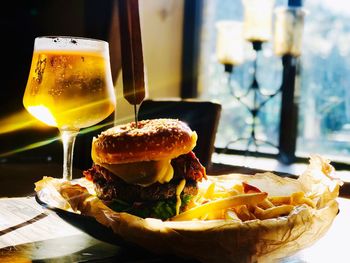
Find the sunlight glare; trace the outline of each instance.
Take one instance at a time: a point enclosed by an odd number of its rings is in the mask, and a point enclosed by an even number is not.
[[[21,111],[10,115],[5,118],[1,119],[0,120],[0,135],[12,132],[16,132],[16,131],[30,127],[46,128],[47,126],[35,119],[25,110],[21,110]]]
[[[29,106],[27,110],[28,110],[29,113],[41,121],[45,123],[50,126],[57,126],[56,120],[55,119],[51,113],[49,109],[42,105],[37,105],[39,106]]]

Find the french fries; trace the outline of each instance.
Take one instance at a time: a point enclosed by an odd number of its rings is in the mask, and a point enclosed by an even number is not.
[[[182,221],[187,220],[198,219],[205,215],[214,211],[223,210],[242,205],[256,205],[261,202],[266,198],[268,194],[264,192],[259,193],[245,194],[236,195],[226,198],[218,199],[205,203],[201,205],[188,210],[173,217],[172,220],[180,220]]]
[[[281,216],[288,215],[294,208],[294,206],[292,205],[284,205],[286,204],[274,207],[273,207],[266,209],[265,210],[258,207],[255,208],[255,213],[256,217],[262,220],[271,218],[275,218]]]
[[[213,220],[218,219],[231,220],[237,222],[241,222],[258,219],[263,220],[288,215],[296,206],[305,205],[315,208],[317,203],[309,196],[306,196],[304,192],[295,192],[290,195],[282,196],[269,196],[268,193],[262,191],[258,188],[245,182],[235,184],[229,189],[224,189],[216,185],[213,181],[201,196],[197,196],[194,202],[190,207],[190,209],[173,217],[169,220],[177,221],[196,220]]]

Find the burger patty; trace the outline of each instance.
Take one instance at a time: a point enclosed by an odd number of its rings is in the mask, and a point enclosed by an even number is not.
[[[204,167],[202,165],[199,160],[195,155],[193,151],[189,152],[189,153],[181,155],[180,156],[176,158],[171,160],[171,165],[173,166],[174,172],[174,178],[185,178],[186,180],[201,181],[203,177],[204,178],[206,179],[206,171]]]
[[[152,186],[144,187],[127,183],[103,167],[95,164],[91,168],[83,172],[86,178],[93,181],[97,195],[101,200],[110,201],[114,199],[118,199],[130,202],[155,201],[174,198],[176,194],[176,188],[182,179],[186,179],[186,184],[181,194],[184,195],[195,195],[198,193],[197,182],[206,176],[204,167],[199,162],[192,151],[190,154],[182,155],[172,161],[171,163],[174,169],[174,178],[168,183],[160,184],[159,182],[151,185]]]
[[[176,188],[180,181],[180,179],[171,180],[169,183],[162,184],[158,183],[153,184],[147,187],[143,187],[138,185],[129,184],[113,174],[102,166],[97,165],[93,165],[93,167],[84,172],[85,177],[91,178],[94,184],[96,193],[99,198],[106,201],[110,201],[114,199],[120,199],[128,202],[147,201],[154,201],[172,198],[175,197],[176,192]],[[182,193],[186,195],[196,195],[198,191],[196,181],[188,180]]]

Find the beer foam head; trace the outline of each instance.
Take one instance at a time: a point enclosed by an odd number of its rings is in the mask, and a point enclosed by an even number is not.
[[[68,51],[70,50],[74,51],[76,50],[90,52],[98,52],[102,53],[107,52],[108,54],[108,42],[101,40],[85,38],[78,37],[62,36],[48,36],[44,37],[37,37],[35,40],[34,50],[63,50]]]

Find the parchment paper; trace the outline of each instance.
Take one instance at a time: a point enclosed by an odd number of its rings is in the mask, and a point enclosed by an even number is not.
[[[312,156],[305,172],[297,179],[283,178],[271,173],[266,173],[251,175],[234,174],[219,176],[208,176],[208,181],[200,183],[200,191],[204,191],[212,181],[227,187],[236,182],[245,181],[272,195],[287,195],[297,191],[302,191],[313,196],[317,202],[316,209],[305,205],[298,206],[287,216],[264,220],[253,220],[242,222],[238,222],[226,220],[196,221],[163,221],[150,218],[144,219],[125,213],[117,213],[108,208],[93,194],[92,184],[83,179],[78,182],[65,182],[61,180],[50,178],[44,178],[36,184],[36,190],[46,202],[53,202],[56,206],[93,217],[102,224],[110,227],[112,231],[126,240],[146,248],[155,253],[174,254],[187,258],[194,258],[204,262],[273,262],[292,254],[314,243],[324,235],[331,225],[338,212],[338,204],[336,200],[342,182],[334,177],[335,172],[329,161],[319,156]]]

